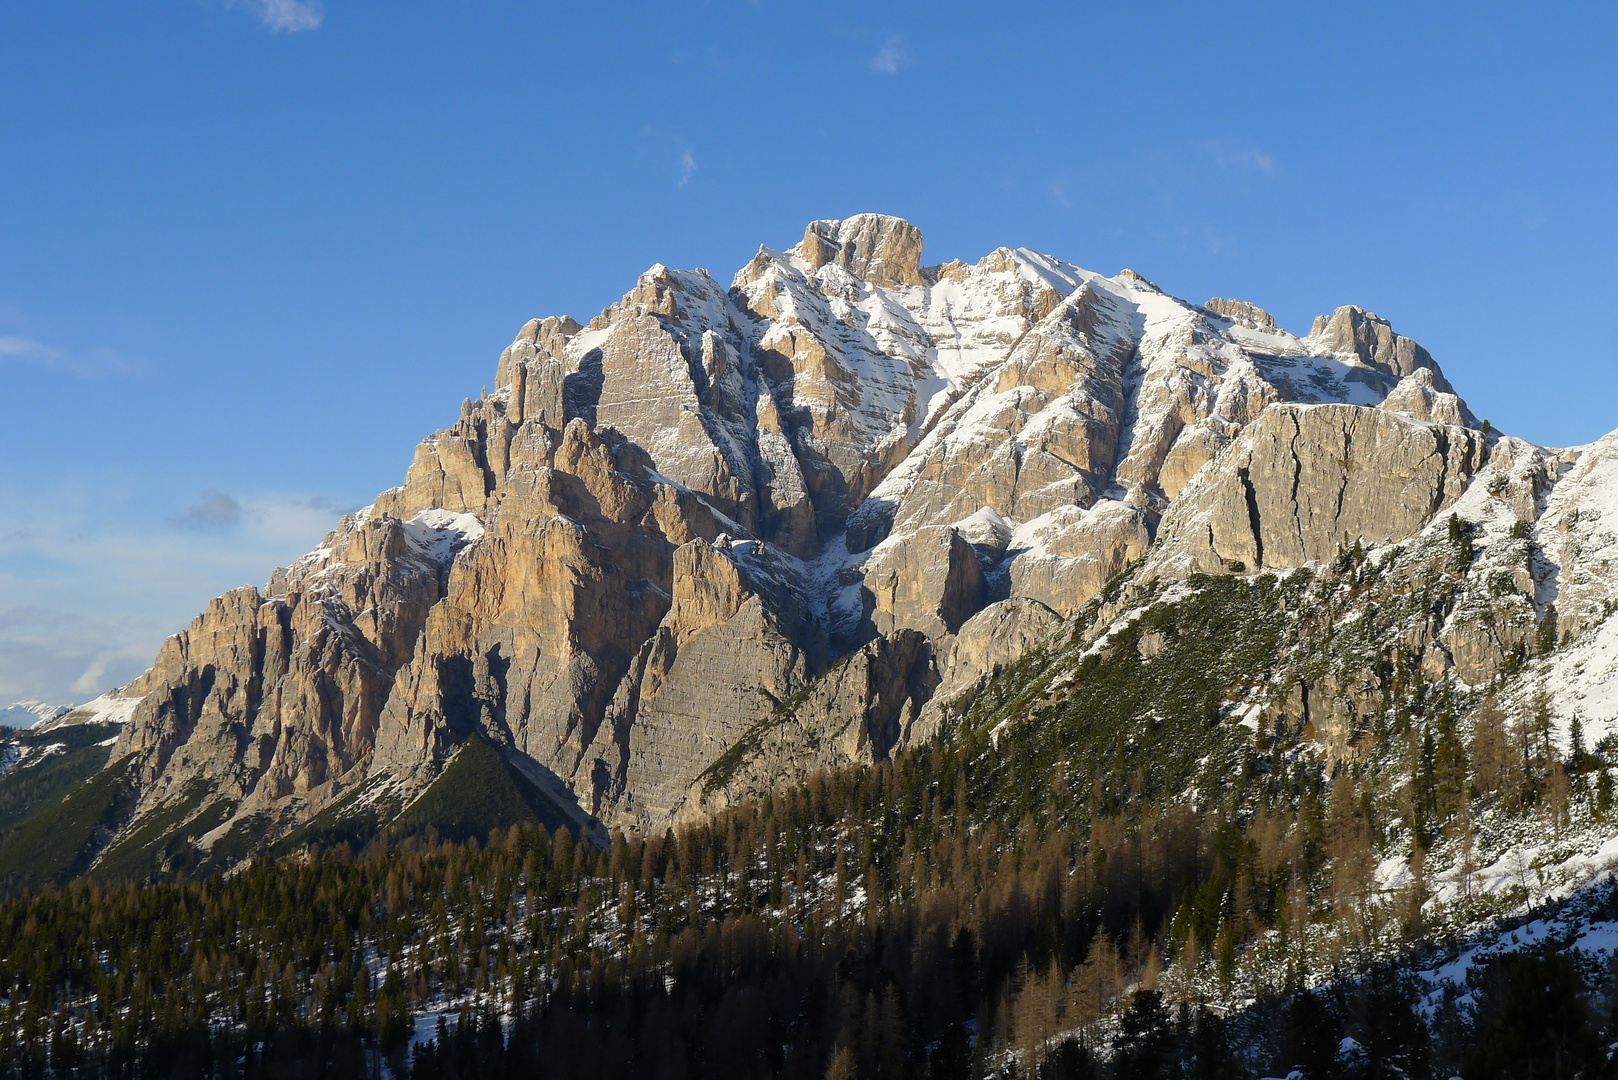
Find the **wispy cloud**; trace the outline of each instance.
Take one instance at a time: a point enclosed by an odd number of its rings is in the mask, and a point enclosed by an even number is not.
[[[42,697],[54,702],[80,703],[132,678],[149,665],[164,634],[180,627],[161,629],[138,618],[118,617],[106,618],[41,607],[22,607],[0,610],[0,697],[10,700],[20,695]]]
[[[274,566],[287,564],[315,547],[347,503],[328,497],[286,494],[227,498],[237,506],[238,527],[154,528],[151,520],[143,527],[105,508],[118,500],[99,497],[83,504],[58,492],[36,497],[7,491],[0,475],[0,502],[6,502],[18,526],[0,535],[0,704],[25,697],[62,703],[82,701],[133,678],[150,664],[164,638],[186,626],[211,597],[243,584],[265,582]],[[228,503],[210,500],[206,491],[178,519],[228,517]]]
[[[1235,171],[1242,171],[1271,175],[1276,167],[1276,160],[1272,155],[1249,144],[1220,140],[1211,140],[1201,144],[1200,148],[1203,154],[1221,167]]]
[[[300,503],[296,501],[286,504],[294,508],[303,508],[320,513],[327,514],[345,515],[359,509],[358,504],[341,504],[328,496],[320,495],[305,499]]]
[[[172,529],[197,532],[232,528],[240,524],[243,515],[242,506],[233,496],[212,488],[203,491],[196,502],[180,513],[166,519],[167,526]]]
[[[891,76],[896,74],[911,61],[906,40],[901,36],[889,36],[884,45],[870,61],[868,66],[877,73]]]
[[[94,654],[85,668],[71,685],[76,695],[86,698],[94,697],[100,694],[108,684],[108,672],[121,661],[138,661],[143,658],[143,654],[131,654],[128,650],[111,649],[100,651]]]
[[[320,28],[325,10],[319,0],[226,0],[232,6],[242,6],[253,12],[264,26],[277,33],[292,33]]]
[[[99,347],[77,352],[51,346],[35,339],[12,335],[0,335],[0,364],[9,361],[28,363],[49,368],[68,371],[80,375],[93,375],[107,372],[128,371],[135,366],[131,360],[112,349]]]
[[[56,364],[61,354],[59,350],[52,349],[37,341],[13,336],[0,336],[0,358],[25,360],[52,366]]]
[[[671,162],[675,169],[674,186],[684,188],[689,184],[699,167],[695,157],[695,150],[689,137],[683,130],[666,128],[653,124],[646,124],[639,132],[643,146],[644,162],[657,178],[667,177]]]

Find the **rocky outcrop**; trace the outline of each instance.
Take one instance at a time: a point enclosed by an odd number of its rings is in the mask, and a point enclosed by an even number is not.
[[[1387,411],[1346,406],[1275,406],[1270,408],[1182,492],[1160,527],[1161,550],[1153,556],[1153,567],[1184,573],[1286,567],[1331,559],[1347,542],[1386,543],[1415,535],[1466,489],[1470,478],[1486,462],[1486,440],[1470,429],[1422,423]]]
[[[885,760],[897,749],[918,742],[917,725],[940,679],[932,641],[919,631],[901,629],[875,639],[844,657],[818,680],[784,702],[735,742],[735,752],[715,760],[694,788],[689,805],[693,811],[707,812],[745,797],[763,795],[784,781],[800,780],[817,770]]]
[[[1453,426],[1475,426],[1469,409],[1456,394],[1438,389],[1437,380],[1442,376],[1435,376],[1431,369],[1422,367],[1405,376],[1382,402],[1379,408],[1431,423]]]
[[[1118,501],[1104,500],[1085,510],[1075,506],[1058,508],[1020,527],[1011,537],[1005,587],[1011,597],[1030,599],[1067,617],[1074,614],[1114,576],[1144,555],[1151,540],[1149,518],[1139,510]]]
[[[1077,288],[1020,340],[1003,365],[947,413],[930,436],[878,490],[850,527],[851,545],[879,539],[889,531],[906,533],[932,522],[958,520],[986,506],[1009,520],[1027,520],[1060,506],[1090,506],[1108,486],[1115,464],[1124,412],[1124,371],[1136,345],[1116,297],[1085,284]]]
[[[1300,739],[1312,742],[1324,750],[1329,760],[1336,761],[1358,757],[1366,747],[1364,738],[1374,725],[1375,718],[1387,708],[1389,701],[1383,681],[1370,668],[1356,668],[1345,671],[1328,670],[1309,680],[1296,682],[1263,709],[1257,719],[1263,736],[1289,740]]]
[[[1204,310],[1233,323],[1252,329],[1274,332],[1277,328],[1273,316],[1262,308],[1244,301],[1220,298],[1212,298],[1203,305]]]
[[[739,552],[725,540],[712,547],[699,538],[676,552],[672,608],[651,638],[642,647],[614,699],[609,718],[589,751],[581,779],[587,775],[593,813],[647,830],[683,817],[689,790],[702,772],[777,704],[803,688],[824,660],[800,597],[781,595],[783,587],[753,552]]]
[[[1330,316],[1317,316],[1307,340],[1316,351],[1346,360],[1354,366],[1349,378],[1366,386],[1379,395],[1386,395],[1402,380],[1420,370],[1428,371],[1437,390],[1451,395],[1454,391],[1428,351],[1412,340],[1395,333],[1387,321],[1356,306],[1338,307]],[[1476,426],[1476,421],[1461,403],[1467,426]]]
[[[115,761],[136,754],[142,806],[155,806],[200,779],[210,791],[210,802],[223,802],[244,816],[288,803],[305,803],[323,788],[368,768],[395,673],[409,660],[442,592],[447,562],[482,530],[474,518],[434,509],[408,522],[374,511],[348,517],[319,550],[273,578],[265,591],[241,588],[214,600],[186,630],[166,640],[152,669],[121,692],[140,700],[113,753]]]
[[[922,235],[916,227],[903,220],[876,214],[861,214],[842,221],[816,221],[807,226],[800,249],[801,255],[812,271],[829,264],[838,266],[856,278],[878,286],[919,286],[924,284],[921,267]]]
[[[1054,639],[1064,624],[1064,616],[1036,600],[1018,597],[993,603],[964,624],[944,650],[938,686],[916,720],[903,733],[902,746],[923,745],[937,734],[947,713],[983,679],[1016,662],[1030,650]]]
[[[1540,606],[1555,602],[1560,622],[1559,631],[1576,636],[1603,621],[1618,604],[1618,431],[1589,445],[1546,456],[1544,476],[1535,492],[1544,506],[1538,517],[1534,540],[1547,565],[1540,576],[1541,584],[1535,598]]]
[[[947,526],[930,526],[919,529],[902,543],[889,544],[865,565],[864,582],[875,601],[871,619],[879,635],[902,629],[919,630],[933,638],[952,633],[984,603],[986,586],[975,547],[957,529]]]

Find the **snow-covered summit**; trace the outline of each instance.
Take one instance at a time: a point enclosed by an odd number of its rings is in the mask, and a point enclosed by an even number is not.
[[[48,712],[38,712],[39,719],[32,726],[32,730],[38,732],[55,730],[59,728],[85,724],[128,724],[140,700],[138,695],[124,695],[117,689],[76,707],[58,706]]]
[[[71,706],[47,703],[35,700],[20,700],[0,709],[0,725],[18,728],[24,728],[39,725],[64,714],[71,710]]]
[[[402,484],[342,521],[316,550],[255,588],[217,598],[129,690],[141,703],[116,752],[136,755],[157,782],[140,798],[145,815],[180,781],[207,775],[240,820],[269,810],[292,823],[384,768],[425,781],[474,725],[555,776],[602,819],[659,828],[702,805],[710,789],[692,787],[771,708],[821,677],[842,654],[864,648],[904,686],[931,686],[925,666],[985,606],[1010,600],[1022,640],[1082,606],[1118,571],[1143,556],[1179,493],[1271,405],[1388,406],[1383,428],[1469,417],[1426,352],[1362,309],[1340,308],[1299,338],[1246,301],[1185,302],[1129,269],[1107,276],[1026,247],[999,247],[975,261],[924,262],[921,230],[894,216],[867,214],[810,223],[796,244],[761,248],[730,280],[656,263],[587,323],[564,315],[528,321],[499,359],[492,388],[418,445]],[[883,752],[896,725],[872,722]]]

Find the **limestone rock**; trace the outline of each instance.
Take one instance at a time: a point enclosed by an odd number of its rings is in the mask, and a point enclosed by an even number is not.
[[[708,811],[748,796],[765,794],[782,781],[801,780],[816,770],[886,760],[897,748],[916,743],[914,728],[939,679],[932,642],[923,633],[902,629],[873,640],[843,658],[821,678],[782,703],[748,732],[739,747],[747,751],[733,764],[718,761],[693,788],[691,805]]]
[[[1420,367],[1404,377],[1378,408],[1405,415],[1421,421],[1459,427],[1471,427],[1476,426],[1469,409],[1456,394],[1438,389],[1435,375],[1430,368]]]
[[[1536,542],[1555,572],[1554,581],[1548,573],[1540,575],[1544,582],[1536,598],[1540,605],[1555,602],[1565,631],[1576,636],[1601,623],[1618,602],[1618,431],[1590,445],[1565,451],[1550,460],[1542,488],[1536,493],[1543,501],[1543,512],[1537,516]]]
[[[227,810],[244,816],[289,799],[318,803],[324,791],[370,766],[380,717],[396,670],[408,661],[443,586],[444,562],[481,532],[474,520],[436,509],[407,522],[373,512],[349,515],[319,550],[272,579],[266,595],[247,587],[217,598],[184,632],[166,641],[153,668],[122,691],[141,700],[112,754],[115,760],[134,753],[141,782],[140,807],[154,809],[198,779]]]
[[[599,816],[645,829],[659,827],[692,811],[686,799],[697,778],[771,709],[806,685],[820,663],[803,607],[780,595],[767,567],[726,545],[694,540],[676,552],[672,608],[652,637],[641,647],[612,707],[610,719],[590,748],[582,774],[589,777],[591,810]],[[778,614],[765,597],[773,593],[785,611]]]
[[[1216,466],[1203,472],[1182,493],[1159,527],[1160,552],[1152,558],[1155,566],[1212,571],[1296,566],[1329,559],[1347,542],[1385,543],[1413,536],[1465,490],[1468,480],[1485,462],[1484,438],[1469,429],[1426,424],[1387,411],[1336,405],[1306,406],[1272,405],[1220,458]]]
[[[877,633],[885,635],[900,629],[914,629],[935,638],[952,633],[982,606],[986,598],[986,583],[973,545],[955,527],[929,526],[918,530],[903,542],[891,544],[875,553],[863,572],[865,584],[874,598],[873,622]]]
[[[844,221],[813,221],[806,229],[801,249],[805,261],[815,270],[831,262],[856,277],[878,286],[923,285],[921,267],[922,235],[916,227],[901,219],[879,214],[859,214]]]
[[[1017,662],[1031,649],[1049,642],[1065,623],[1062,615],[1036,600],[1018,597],[991,604],[966,622],[946,648],[940,665],[940,683],[914,723],[903,733],[902,746],[919,746],[935,736],[947,711],[985,676]]]
[[[1361,382],[1380,394],[1386,395],[1402,380],[1422,368],[1432,372],[1433,386],[1440,392],[1454,394],[1453,390],[1428,351],[1412,340],[1397,334],[1386,320],[1357,306],[1338,307],[1330,316],[1317,317],[1306,340],[1309,344],[1325,353],[1349,360],[1359,368],[1348,377]],[[1466,412],[1467,426],[1476,426],[1470,415]]]
[[[1148,520],[1140,510],[1115,500],[1103,500],[1086,509],[1075,506],[1060,507],[1025,524],[1015,532],[1008,550],[1008,589],[1010,596],[1032,599],[1068,618],[1099,592],[1110,579],[1144,554],[1151,540]]]
[[[1174,500],[1194,475],[1213,458],[1229,441],[1231,434],[1224,426],[1208,419],[1182,429],[1164,458],[1158,477],[1159,487],[1166,499]]]
[[[1203,305],[1204,309],[1222,318],[1251,329],[1275,331],[1276,325],[1273,317],[1270,313],[1255,305],[1244,301],[1218,298],[1212,298]]]

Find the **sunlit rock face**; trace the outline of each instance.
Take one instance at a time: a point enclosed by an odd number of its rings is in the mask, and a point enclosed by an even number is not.
[[[1487,441],[1428,353],[1361,308],[1342,307],[1298,338],[1246,301],[1182,302],[1128,269],[1110,278],[1026,249],[999,248],[975,262],[925,263],[922,231],[897,217],[868,214],[811,223],[794,247],[760,250],[725,286],[706,271],[651,267],[623,297],[586,323],[562,315],[529,321],[498,359],[493,388],[417,447],[402,484],[342,521],[318,549],[258,588],[228,593],[166,644],[151,671],[110,698],[132,715],[113,757],[135,763],[139,820],[203,780],[220,821],[205,845],[251,818],[264,836],[280,835],[368,784],[406,798],[430,782],[470,736],[486,738],[584,820],[655,830],[782,776],[848,761],[878,760],[931,731],[927,702],[1005,664],[1056,631],[1120,571],[1156,550],[1160,573],[1287,566],[1329,557],[1347,533],[1380,542],[1418,531],[1459,496],[1487,458]],[[782,716],[776,749],[742,754]]]

